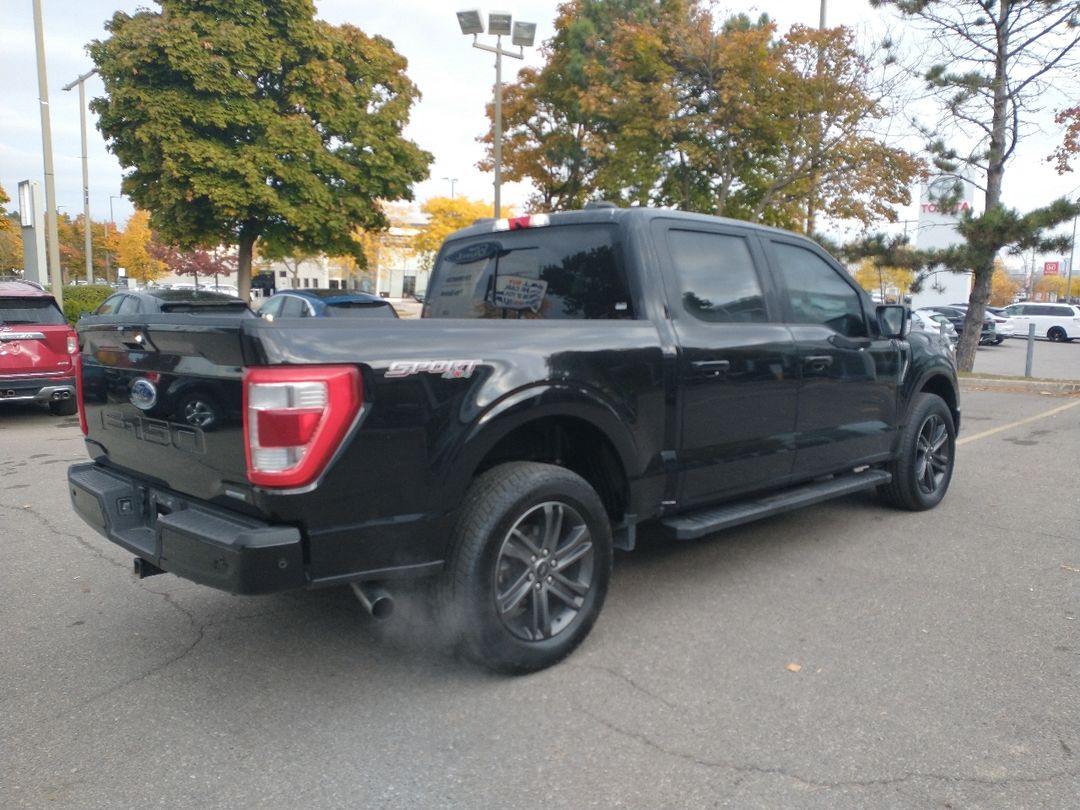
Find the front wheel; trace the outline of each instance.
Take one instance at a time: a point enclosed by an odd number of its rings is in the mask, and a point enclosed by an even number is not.
[[[933,394],[919,393],[913,401],[910,416],[903,430],[897,456],[886,468],[892,475],[892,481],[879,489],[885,499],[894,506],[914,511],[926,510],[934,507],[942,500],[950,483],[955,461],[956,434],[952,415],[943,399]]]
[[[452,540],[450,558],[439,590],[444,616],[468,656],[485,666],[503,673],[525,673],[548,667],[565,657],[584,640],[601,610],[610,578],[613,557],[610,526],[602,503],[593,488],[578,475],[558,466],[516,461],[493,468],[479,477],[468,491]]]

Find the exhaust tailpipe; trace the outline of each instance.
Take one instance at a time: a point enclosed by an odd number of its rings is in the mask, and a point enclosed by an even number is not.
[[[367,583],[351,582],[350,586],[358,599],[371,616],[377,619],[385,619],[391,616],[394,610],[394,602],[392,597],[383,587]]]

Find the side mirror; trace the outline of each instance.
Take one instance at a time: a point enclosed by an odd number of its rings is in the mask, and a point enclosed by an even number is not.
[[[909,319],[907,307],[900,305],[880,305],[876,309],[878,323],[882,336],[886,338],[903,338],[908,334]]]

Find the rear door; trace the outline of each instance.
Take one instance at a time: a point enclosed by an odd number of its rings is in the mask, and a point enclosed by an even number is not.
[[[798,378],[793,341],[789,330],[781,323],[767,275],[762,272],[763,256],[753,229],[684,220],[658,220],[653,223],[653,235],[658,244],[669,314],[678,341],[677,384],[680,423],[678,444],[679,506],[688,507],[721,499],[783,480],[790,473],[793,457]]]
[[[781,297],[786,318],[798,348],[801,381],[798,394],[797,447],[793,474],[800,479],[847,469],[860,462],[881,459],[889,453],[896,422],[897,383],[906,342],[881,338],[872,320],[867,297],[835,260],[811,242],[776,235],[767,240],[770,259],[784,288]]]

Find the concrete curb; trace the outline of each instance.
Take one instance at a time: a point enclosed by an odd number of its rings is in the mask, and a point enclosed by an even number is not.
[[[961,390],[993,390],[1014,392],[1059,395],[1075,394],[1080,392],[1080,380],[1032,380],[1016,377],[981,378],[959,377]]]

